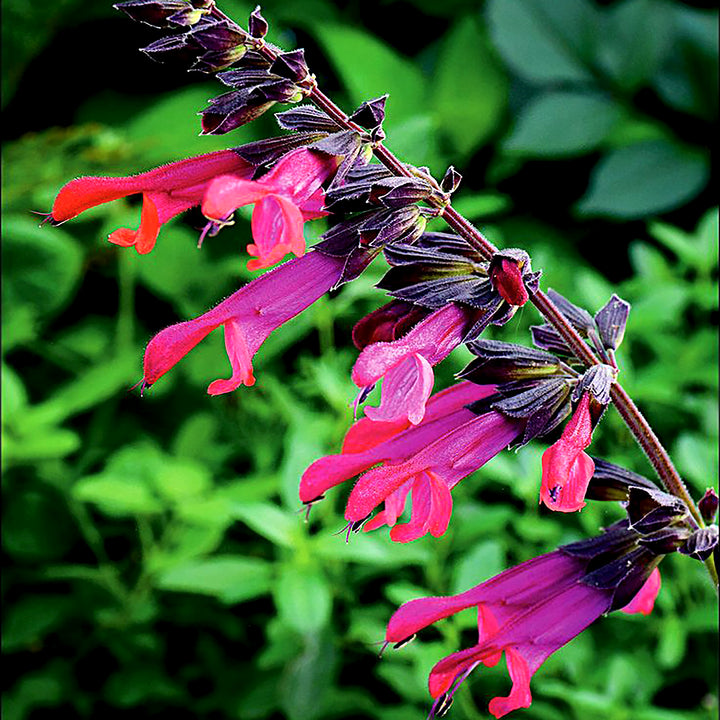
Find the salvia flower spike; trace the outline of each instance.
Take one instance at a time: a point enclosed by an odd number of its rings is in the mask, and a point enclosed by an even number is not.
[[[335,487],[353,480],[345,508],[345,536],[388,526],[391,540],[401,543],[445,535],[453,514],[453,488],[503,450],[562,431],[543,453],[540,502],[554,511],[577,512],[590,501],[619,501],[627,517],[595,537],[569,544],[513,567],[459,595],[415,599],[404,605],[390,618],[384,643],[399,649],[424,628],[468,607],[478,609],[478,642],[439,661],[430,673],[431,718],[446,714],[459,687],[477,667],[495,665],[504,657],[513,686],[507,696],[490,700],[489,712],[498,718],[531,704],[530,680],[544,660],[609,611],[650,614],[662,583],[657,565],[664,555],[676,552],[705,563],[712,577],[718,542],[718,494],[709,488],[697,507],[645,419],[616,382],[621,370],[614,355],[627,330],[631,304],[614,294],[594,315],[556,292],[542,293],[528,253],[518,248],[497,249],[450,206],[462,177],[452,166],[438,183],[427,169],[399,161],[384,145],[387,95],[367,100],[348,116],[320,91],[302,49],[283,51],[264,40],[270,27],[257,6],[244,30],[222,13],[213,0],[128,0],[115,6],[132,18],[168,33],[143,49],[153,59],[212,74],[229,89],[199,111],[202,134],[223,135],[260,116],[276,103],[310,102],[275,115],[283,135],[178,161],[129,177],[80,177],[61,188],[46,220],[58,225],[97,205],[133,195],[143,196],[138,229],[115,229],[108,240],[144,255],[153,249],[163,224],[188,209],[199,206],[208,222],[199,240],[230,224],[237,208],[253,205],[249,270],[267,269],[291,254],[296,256],[251,281],[201,316],[169,326],[152,337],[144,354],[142,390],[152,386],[211,332],[222,327],[232,376],[210,382],[208,393],[218,396],[255,383],[253,356],[270,334],[326,294],[355,279],[381,254],[391,267],[378,285],[392,300],[356,323],[352,338],[359,352],[350,377],[359,390],[354,410],[364,414],[349,427],[340,452],[317,459],[301,476],[298,496],[308,509]],[[660,475],[665,491],[643,476],[586,454],[605,409],[613,401]],[[546,322],[531,329],[535,349],[480,337],[490,325],[504,326],[527,302],[536,305]],[[437,390],[434,368],[463,344],[475,356],[451,386]],[[308,253],[303,229],[307,221],[327,217],[330,227]],[[440,232],[427,223],[444,220],[453,232]],[[366,402],[380,384],[380,404]]]

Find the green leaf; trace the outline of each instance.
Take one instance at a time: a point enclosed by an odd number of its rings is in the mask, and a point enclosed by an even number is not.
[[[329,622],[332,605],[332,598],[330,586],[320,570],[314,566],[298,565],[287,565],[281,568],[279,577],[274,586],[274,599],[280,618],[291,627],[304,635],[316,633]]]
[[[617,84],[626,91],[632,91],[649,79],[656,72],[665,56],[672,48],[672,7],[667,3],[656,0],[625,0],[606,10],[605,32],[602,47],[602,63]]]
[[[604,215],[627,219],[644,217],[676,208],[695,197],[705,186],[708,176],[708,163],[705,156],[665,141],[651,141],[613,150],[601,160],[593,171],[590,188],[577,206],[577,211],[583,215]]]
[[[238,503],[233,504],[233,516],[241,520],[250,528],[273,543],[283,547],[293,547],[295,543],[295,538],[300,521],[297,515],[289,515],[274,505],[267,503]]]
[[[455,594],[467,590],[502,572],[505,568],[505,553],[501,544],[495,540],[488,540],[477,545],[471,550],[464,553],[461,560],[453,567],[453,579],[450,593]]]
[[[2,291],[3,302],[6,307],[17,308],[28,305],[38,317],[44,317],[56,313],[70,298],[80,277],[83,253],[72,237],[60,228],[39,227],[39,220],[10,213],[3,218],[3,235],[2,258],[6,268],[12,268],[12,273],[5,273]]]
[[[177,592],[187,592],[212,596],[227,604],[235,604],[268,593],[271,588],[271,566],[266,561],[254,558],[217,555],[211,558],[189,562],[162,572],[157,576],[156,586],[160,589]]]
[[[464,156],[492,135],[503,116],[507,101],[507,77],[500,66],[483,30],[472,17],[466,17],[458,22],[445,37],[439,56],[433,84],[434,91],[431,101],[438,127],[449,139],[455,152]]]
[[[614,102],[600,95],[576,91],[554,91],[543,94],[523,108],[513,131],[503,146],[507,152],[533,156],[557,156],[587,153],[593,150],[605,139],[620,116],[620,109]]]
[[[100,510],[109,516],[128,516],[152,514],[161,512],[163,508],[162,504],[152,493],[142,479],[135,476],[121,477],[101,474],[82,478],[72,488],[73,495],[77,500],[95,505]]]
[[[426,94],[426,83],[420,71],[409,61],[397,53],[388,45],[362,30],[337,24],[319,22],[313,24],[312,30],[350,93],[351,102],[357,105],[365,101],[388,93],[386,129],[392,129],[396,123],[416,115],[423,106]]]
[[[517,74],[533,82],[544,83],[563,81],[588,81],[593,78],[588,69],[599,37],[599,26],[595,8],[586,0],[512,0],[490,0],[487,5],[487,17],[496,46],[505,60]]]
[[[164,463],[154,478],[154,485],[161,495],[174,502],[189,501],[203,494],[213,486],[210,474],[204,466],[186,459],[181,460],[171,459]]]
[[[49,595],[34,595],[23,598],[9,607],[4,623],[2,638],[2,652],[15,652],[28,649],[40,642],[48,633],[62,623],[71,606],[71,600],[67,597],[59,595],[47,594]]]

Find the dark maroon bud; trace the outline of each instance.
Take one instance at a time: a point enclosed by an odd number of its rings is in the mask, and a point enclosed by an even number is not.
[[[718,544],[718,525],[708,525],[710,526],[695,531],[687,540],[683,546],[679,548],[679,552],[693,558],[704,562],[713,552]]]
[[[309,70],[305,60],[303,49],[298,49],[293,51],[279,54],[277,58],[270,68],[270,72],[295,82],[299,82],[305,80],[309,74]]]
[[[225,22],[219,22],[207,23],[198,27],[191,31],[190,36],[196,41],[206,50],[213,52],[218,52],[233,49],[243,45],[245,36],[231,27]]]
[[[353,342],[359,351],[371,344],[378,342],[391,342],[400,338],[429,314],[427,310],[411,303],[399,300],[393,300],[364,317],[355,324],[352,333]]]
[[[456,191],[462,179],[462,175],[452,166],[450,166],[443,177],[440,184],[441,190],[445,193],[449,195]]]
[[[349,116],[349,120],[368,130],[376,128],[383,123],[385,116],[385,106],[388,95],[386,94],[382,96],[369,101],[364,102]]]
[[[187,7],[180,11],[175,13],[168,18],[168,22],[172,25],[183,27],[192,27],[200,21],[205,13],[204,10]]]
[[[630,304],[617,296],[613,294],[608,302],[595,314],[594,318],[597,324],[601,341],[604,347],[612,350],[616,350],[622,342],[631,306]]]
[[[187,35],[180,35],[162,38],[141,49],[141,51],[147,54],[151,59],[162,63],[167,62],[176,64],[184,67],[188,67],[194,64],[199,56],[202,52],[202,48]]]
[[[593,427],[597,425],[608,406],[611,400],[610,394],[612,386],[616,379],[616,370],[610,366],[605,364],[599,364],[591,367],[582,375],[575,388],[572,399],[577,400],[587,392],[590,396],[589,409]]]
[[[698,504],[698,507],[702,516],[706,523],[711,523],[714,521],[718,511],[719,499],[716,491],[712,488],[708,488]]]
[[[522,306],[528,301],[529,297],[524,278],[529,264],[529,256],[523,251],[511,249],[494,255],[489,265],[489,276],[493,286],[501,297],[511,306]]]
[[[168,19],[177,14],[193,10],[192,6],[182,0],[128,0],[113,5],[114,8],[122,11],[134,20],[158,28],[165,28],[172,27],[173,23]]]
[[[249,16],[248,28],[250,35],[256,38],[263,38],[267,34],[269,27],[267,22],[260,12],[261,9],[259,4]]]
[[[259,98],[244,90],[227,93],[211,100],[209,107],[201,111],[202,135],[210,134],[217,135],[226,133],[253,120],[261,115],[275,103]]]
[[[239,60],[244,54],[246,50],[246,46],[240,45],[227,50],[217,51],[209,51],[200,56],[194,64],[188,69],[209,73],[213,73],[228,67]]]

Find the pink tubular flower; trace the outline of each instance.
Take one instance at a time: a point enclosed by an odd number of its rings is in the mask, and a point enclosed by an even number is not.
[[[481,664],[489,667],[497,665],[504,651],[512,685],[511,693],[506,697],[496,697],[490,701],[489,710],[497,719],[516,709],[530,706],[532,698],[529,684],[532,676],[549,656],[576,636],[602,615],[613,609],[613,597],[617,589],[625,580],[619,579],[615,587],[597,587],[586,581],[589,557],[575,557],[561,548],[518,565],[469,590],[454,596],[421,598],[409,601],[400,607],[391,618],[386,631],[386,644],[401,645],[420,630],[442,619],[468,608],[478,607],[478,642],[474,646],[450,655],[436,664],[429,675],[429,691],[435,701],[430,717],[450,706],[453,695],[472,670]]]
[[[639,613],[645,615],[649,615],[652,611],[661,586],[661,578],[659,569],[656,567],[652,572],[645,583],[637,594],[627,605],[620,609],[623,613],[632,614]]]
[[[303,234],[304,221],[322,217],[327,214],[323,209],[324,194],[321,185],[337,170],[339,158],[305,148],[298,148],[284,155],[268,173],[256,181],[230,175],[216,178],[211,184],[202,205],[204,215],[214,221],[222,221],[238,208],[250,204],[255,204],[252,217],[252,233],[255,243],[247,246],[248,253],[258,258],[247,263],[250,270],[272,266],[290,251],[299,257],[305,252],[305,240]]]
[[[592,442],[592,422],[589,409],[590,394],[585,393],[578,404],[574,414],[563,430],[561,438],[547,449],[542,455],[542,475],[540,501],[553,510],[565,512],[579,511],[586,504],[584,499],[588,484],[594,472],[594,462],[584,451]]]
[[[218,176],[233,177],[237,179],[252,177],[255,167],[231,150],[223,150],[174,162],[137,175],[125,177],[81,177],[70,182],[63,187],[56,198],[49,219],[56,224],[64,222],[92,207],[133,194],[143,193],[143,202],[139,229],[120,228],[109,235],[109,241],[120,246],[134,246],[138,253],[145,254],[152,250],[157,239],[160,226],[177,215],[201,203],[205,192],[211,181]]]
[[[242,384],[249,386],[255,383],[252,365],[252,357],[272,331],[307,308],[336,283],[343,269],[343,260],[312,251],[304,257],[291,260],[255,279],[209,311],[195,319],[170,326],[153,337],[145,351],[143,387],[151,386],[214,329],[224,326],[226,350],[233,370],[231,379],[213,381],[208,388],[208,393],[214,395],[230,392]]]
[[[321,496],[326,490],[367,470],[356,483],[348,501],[345,516],[352,528],[360,525],[376,507],[384,502],[384,509],[363,526],[367,532],[386,524],[391,527],[391,539],[398,542],[408,542],[428,534],[438,537],[445,532],[452,510],[450,491],[461,479],[480,467],[516,438],[524,424],[492,411],[478,416],[464,406],[495,393],[495,386],[480,386],[464,381],[430,398],[422,423],[409,427],[406,420],[379,423],[365,417],[354,424],[346,436],[342,454],[323,457],[311,465],[303,475],[300,485],[300,500],[309,503]],[[409,523],[395,525],[405,506],[408,494],[412,497],[412,512]]]
[[[372,420],[389,422],[405,418],[414,425],[422,421],[426,403],[432,391],[434,380],[432,366],[440,362],[456,347],[461,343],[467,323],[467,312],[452,303],[428,316],[400,339],[390,342],[376,342],[364,348],[354,366],[352,373],[353,382],[363,390],[370,387],[383,378],[380,407],[365,407],[365,415]]]

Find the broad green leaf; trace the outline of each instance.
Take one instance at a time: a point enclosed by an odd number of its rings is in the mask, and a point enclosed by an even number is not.
[[[30,649],[44,638],[46,634],[62,623],[71,607],[71,602],[68,597],[56,594],[32,595],[24,598],[8,607],[2,635],[2,652],[14,652]]]
[[[606,10],[604,36],[602,46],[601,62],[618,85],[627,91],[633,90],[649,79],[656,72],[665,56],[672,51],[672,6],[668,3],[656,0],[625,0]]]
[[[154,486],[161,495],[174,502],[192,501],[202,495],[212,487],[212,480],[208,471],[201,465],[186,459],[181,460],[171,459],[164,463],[154,478]]]
[[[584,82],[593,79],[588,67],[599,38],[597,11],[588,0],[512,0],[490,0],[487,5],[487,17],[494,41],[503,58],[517,74],[535,83],[546,83],[562,81]]]
[[[7,497],[4,502],[2,537],[3,549],[20,562],[43,562],[62,557],[77,539],[77,534],[65,503],[59,495],[43,488],[43,491],[29,489]]]
[[[386,129],[392,129],[399,122],[415,115],[422,109],[426,95],[426,84],[421,72],[407,59],[398,54],[388,45],[363,30],[337,24],[319,22],[313,24],[312,30],[349,91],[351,100],[356,106],[364,101],[388,94]]]
[[[559,156],[588,153],[596,148],[605,139],[620,116],[620,108],[611,100],[598,94],[575,91],[552,91],[539,96],[523,108],[512,133],[503,146],[507,152],[531,156]]]
[[[38,426],[49,424],[57,424],[110,398],[128,390],[133,379],[138,379],[138,359],[135,352],[129,352],[93,366],[79,375],[75,380],[60,387],[54,395],[44,402],[31,407],[17,423],[18,429],[24,433],[35,431]]]
[[[444,39],[438,60],[433,85],[432,105],[440,132],[448,137],[455,152],[464,156],[490,137],[496,129],[503,115],[507,101],[507,80],[504,70],[500,67],[484,31],[472,17],[465,17],[454,26]]]
[[[497,193],[490,192],[471,195],[463,194],[461,185],[457,198],[453,199],[452,205],[459,213],[468,219],[473,220],[505,211],[511,206],[511,201],[508,196]]]
[[[72,491],[74,497],[78,500],[92,504],[106,514],[112,516],[128,516],[154,514],[162,511],[163,505],[140,478],[131,476],[125,477],[100,474],[83,478],[74,485]]]
[[[253,530],[273,543],[283,547],[292,547],[295,543],[295,537],[299,529],[300,519],[298,515],[289,515],[276,506],[266,503],[238,503],[233,504],[232,512],[234,517],[238,518]]]
[[[644,217],[676,208],[695,197],[704,187],[708,178],[708,163],[705,156],[665,141],[651,141],[613,150],[598,163],[592,174],[590,188],[576,208],[581,215],[603,215],[627,219]]]
[[[280,618],[292,628],[304,635],[316,633],[329,622],[332,608],[332,596],[328,581],[316,566],[294,564],[282,567],[278,578],[274,585],[274,600]]]
[[[80,278],[83,253],[72,237],[62,229],[49,227],[39,227],[39,221],[19,215],[10,214],[3,217],[3,238],[2,257],[5,269],[2,293],[4,306],[18,308],[28,305],[39,318],[54,314],[69,301]]]
[[[467,590],[502,572],[505,568],[505,553],[500,543],[494,540],[488,540],[477,545],[471,550],[467,551],[453,569],[453,579],[450,592],[454,594]]]
[[[212,596],[227,604],[234,604],[266,594],[271,588],[271,565],[264,560],[234,556],[216,555],[208,559],[192,561],[159,573],[156,579],[156,586],[160,589],[177,592],[186,592]]]
[[[324,705],[329,689],[334,683],[335,668],[337,659],[334,648],[334,638],[327,633],[305,637],[305,650],[285,667],[279,686],[281,703],[288,720],[313,720],[327,714]]]

